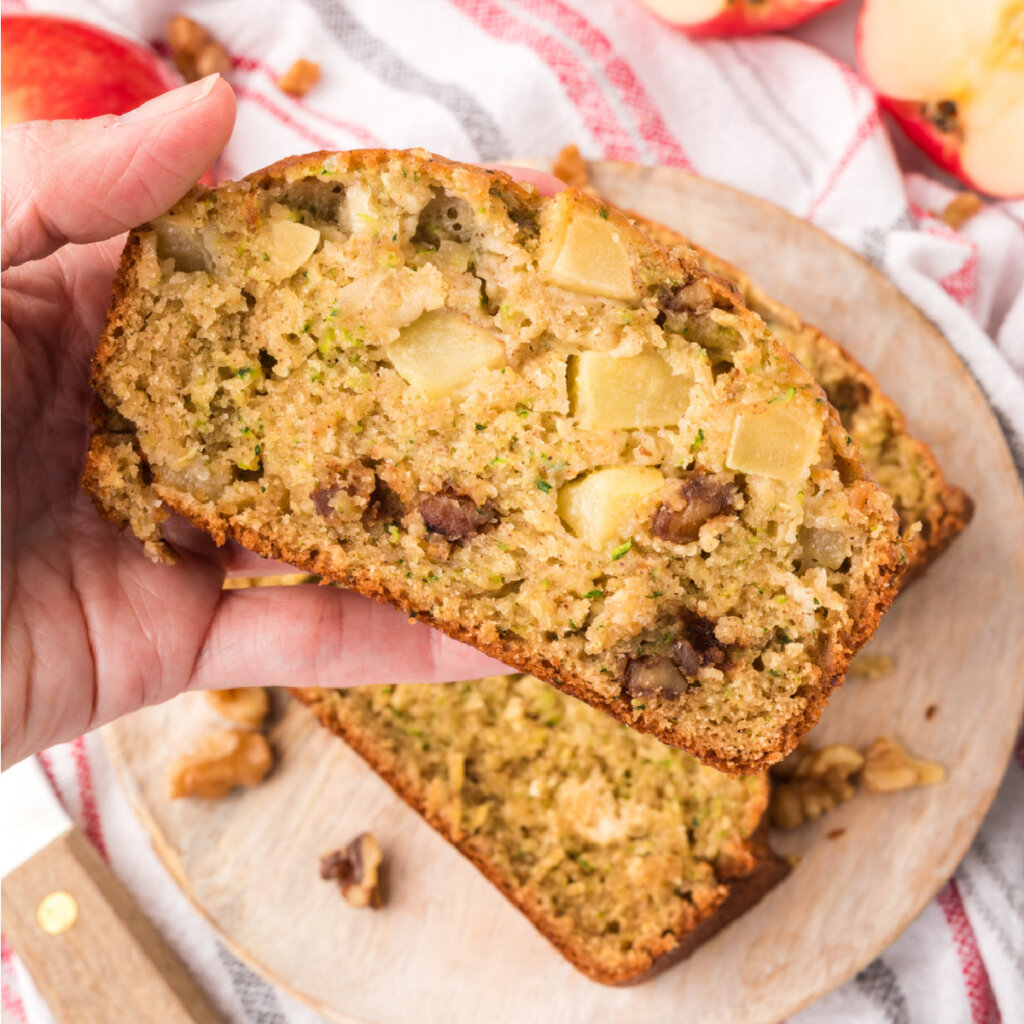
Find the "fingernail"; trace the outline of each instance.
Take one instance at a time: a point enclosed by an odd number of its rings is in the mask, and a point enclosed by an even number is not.
[[[163,94],[118,118],[120,122],[130,124],[148,120],[176,112],[204,99],[213,89],[221,76],[215,73],[195,82]]]

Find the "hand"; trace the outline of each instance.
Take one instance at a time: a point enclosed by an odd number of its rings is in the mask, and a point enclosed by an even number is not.
[[[2,251],[3,255],[2,442],[3,761],[5,766],[58,741],[67,740],[125,713],[189,690],[253,685],[345,686],[373,682],[421,682],[470,678],[504,671],[498,663],[422,625],[411,625],[398,611],[335,588],[299,587],[221,591],[225,574],[243,565],[256,574],[253,558],[230,546],[218,550],[209,538],[179,521],[171,525],[180,563],[169,567],[149,563],[137,541],[101,519],[81,490],[81,472],[88,441],[89,363],[103,320],[125,230],[158,215],[179,199],[215,159],[232,133],[234,98],[228,85],[214,76],[159,97],[128,115],[81,122],[38,122],[12,127],[3,132]]]

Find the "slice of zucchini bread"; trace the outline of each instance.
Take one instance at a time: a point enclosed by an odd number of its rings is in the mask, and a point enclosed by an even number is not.
[[[363,151],[298,157],[214,190],[198,187],[167,214],[130,234],[92,376],[100,407],[84,480],[100,507],[166,557],[155,520],[173,509],[209,531],[399,607],[727,771],[762,770],[797,745],[894,596],[904,560],[893,503],[870,477],[822,391],[724,281],[706,275],[689,252],[673,259],[618,212],[572,189],[547,200],[499,173],[440,160],[424,152]]]
[[[397,793],[460,850],[581,972],[608,985],[637,983],[684,957],[750,906],[787,874],[788,866],[768,846],[764,824],[769,784],[766,776],[729,777],[648,736],[637,733],[527,675],[436,685],[367,686],[344,690],[295,690],[326,727],[344,738]]]
[[[909,433],[904,416],[894,401],[883,392],[874,376],[836,341],[808,323],[796,312],[765,293],[744,272],[670,228],[631,211],[630,215],[644,232],[670,250],[681,245],[694,249],[703,268],[728,280],[739,289],[745,304],[765,320],[776,339],[783,343],[821,385],[860,452],[867,469],[892,498],[904,530],[920,522],[920,529],[906,535],[907,571],[904,584],[921,573],[967,525],[973,513],[973,500],[960,488],[947,482],[930,448]],[[563,180],[600,198],[590,184],[588,167],[575,146],[567,146],[557,158],[552,171]]]

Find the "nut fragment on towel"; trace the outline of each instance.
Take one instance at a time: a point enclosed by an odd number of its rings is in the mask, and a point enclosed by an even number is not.
[[[176,15],[169,20],[166,29],[169,44],[176,66],[186,81],[192,82],[216,73],[223,74],[231,71],[232,63],[228,51],[210,33],[203,25],[183,15]]]
[[[299,59],[293,63],[287,72],[278,79],[277,85],[280,90],[290,95],[297,97],[304,97],[320,79],[320,64],[303,59]]]

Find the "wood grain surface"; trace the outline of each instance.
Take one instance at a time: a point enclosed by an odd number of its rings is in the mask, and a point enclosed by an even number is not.
[[[90,842],[75,826],[2,878],[2,929],[22,960],[55,1019],[62,1024],[224,1024],[199,987]]]
[[[906,412],[911,430],[931,444],[948,476],[976,500],[975,520],[927,575],[898,599],[869,648],[894,658],[894,670],[879,680],[852,679],[835,695],[813,738],[865,745],[880,734],[894,735],[916,755],[945,763],[950,776],[940,785],[887,795],[862,794],[819,822],[783,836],[775,845],[802,858],[790,878],[686,962],[637,989],[609,990],[577,974],[479,874],[406,806],[339,741],[319,730],[308,711],[289,704],[270,729],[280,765],[264,785],[215,804],[166,800],[167,762],[216,720],[197,694],[108,726],[106,741],[125,788],[170,873],[231,947],[248,963],[334,1020],[367,1024],[466,1024],[556,1020],[563,1024],[679,1024],[774,1024],[844,981],[872,960],[905,928],[943,884],[970,844],[1003,776],[1024,705],[1024,499],[998,424],[973,379],[939,333],[876,270],[823,233],[766,202],[677,171],[607,163],[591,167],[595,185],[613,201],[667,223],[747,270],[767,290],[841,341],[871,369]],[[382,912],[353,911],[317,873],[318,856],[367,828],[376,834],[390,862],[390,903]]]

